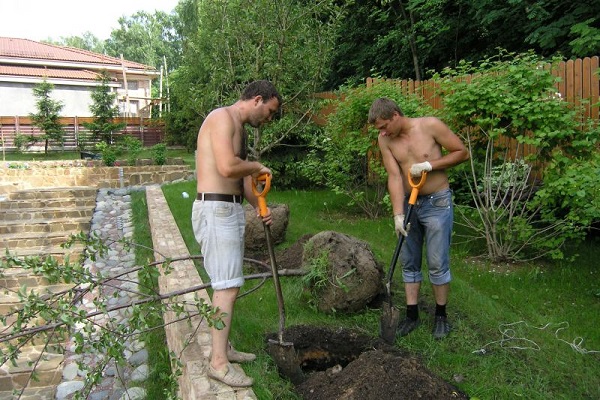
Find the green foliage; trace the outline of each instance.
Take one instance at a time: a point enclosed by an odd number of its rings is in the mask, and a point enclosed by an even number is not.
[[[594,199],[598,189],[597,149],[598,125],[589,120],[582,125],[582,114],[580,109],[562,100],[556,93],[555,85],[558,80],[551,73],[550,64],[531,53],[515,54],[501,52],[498,56],[487,59],[475,66],[464,61],[455,69],[447,69],[437,77],[440,83],[445,106],[442,111],[446,121],[465,137],[471,151],[470,170],[464,175],[471,191],[471,210],[464,212],[471,226],[486,240],[488,257],[495,261],[545,257],[562,258],[565,242],[582,238],[586,229],[595,220],[600,219],[600,208]],[[588,199],[588,207],[582,207],[582,198]],[[470,79],[463,79],[466,74],[471,74]]]
[[[274,147],[295,141],[302,136],[310,121],[308,117],[314,109],[317,99],[312,95],[321,90],[328,70],[331,51],[335,37],[335,27],[342,15],[334,0],[302,3],[289,0],[275,2],[264,0],[249,2],[238,0],[223,2],[195,2],[190,0],[184,3],[183,10],[193,10],[184,19],[186,32],[183,63],[172,80],[172,107],[173,117],[169,123],[170,136],[176,132],[186,134],[186,139],[179,141],[194,149],[196,135],[203,119],[214,108],[232,103],[238,99],[241,92],[250,80],[267,79],[273,82],[284,99],[283,116],[262,129],[253,129],[250,133],[250,158],[259,159]]]
[[[116,146],[107,144],[104,142],[100,142],[96,144],[96,150],[100,152],[104,165],[110,167],[114,166],[117,159],[120,153],[120,151]]]
[[[363,85],[341,91],[335,104],[335,112],[329,116],[325,129],[325,134],[314,138],[309,155],[305,163],[305,174],[318,185],[322,185],[348,197],[351,205],[357,205],[367,215],[372,218],[379,216],[385,209],[384,198],[386,191],[387,177],[379,156],[376,130],[367,125],[368,112],[373,101],[380,97],[388,97],[396,101],[407,116],[420,116],[428,113],[429,109],[415,96],[404,96],[398,87],[389,82],[380,82],[368,88]]]
[[[176,15],[156,10],[153,14],[143,11],[139,11],[130,16],[121,16],[118,20],[119,27],[111,32],[110,38],[106,40],[105,47],[107,54],[119,58],[121,53],[125,59],[151,66],[159,70],[166,65],[169,71],[176,69],[180,64],[181,56],[182,39],[178,32],[178,19]]]
[[[591,55],[600,53],[600,31],[596,22],[597,18],[591,18],[573,25],[570,30],[571,35],[576,36],[570,43],[574,55],[580,57],[585,57]],[[596,26],[592,25],[596,23]]]
[[[104,41],[98,38],[93,34],[89,31],[85,31],[82,36],[78,36],[60,37],[60,40],[55,41],[51,39],[47,40],[42,40],[43,43],[47,43],[54,44],[60,46],[65,46],[77,48],[86,50],[101,54],[104,54]]]
[[[305,267],[308,271],[306,275],[302,276],[301,281],[304,288],[307,289],[310,294],[308,301],[315,307],[317,306],[322,290],[326,288],[329,281],[330,281],[329,274],[329,260],[327,251],[323,250],[318,257],[314,257],[310,259],[310,263]]]
[[[155,145],[151,147],[152,159],[153,159],[155,164],[158,165],[164,165],[166,162],[167,152],[167,148],[166,144],[162,143],[160,143]]]
[[[52,142],[62,145],[64,138],[64,130],[59,121],[60,116],[59,114],[63,107],[62,102],[52,99],[50,95],[55,86],[45,79],[41,82],[34,86],[33,91],[36,101],[37,113],[29,114],[33,125],[41,129],[43,133],[39,138],[45,142],[44,153],[48,154],[49,143]]]
[[[91,97],[93,102],[89,107],[94,118],[93,122],[84,122],[83,124],[88,130],[92,132],[93,141],[102,140],[107,144],[111,144],[113,140],[113,133],[119,131],[125,127],[126,123],[115,123],[114,120],[119,114],[119,109],[115,102],[117,96],[117,92],[111,92],[109,85],[111,78],[109,74],[105,69],[99,73],[97,81],[101,83],[92,90]]]
[[[17,152],[20,153],[26,148],[36,143],[38,139],[33,135],[31,135],[21,134],[20,132],[16,132],[14,139],[14,145],[16,149]]]
[[[131,166],[135,165],[138,158],[143,149],[142,142],[138,139],[130,135],[124,135],[120,141],[119,145],[122,149],[122,152],[126,154],[127,158],[127,164]]]

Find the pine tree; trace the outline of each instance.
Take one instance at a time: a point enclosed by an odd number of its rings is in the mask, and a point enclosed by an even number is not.
[[[45,154],[48,154],[49,141],[62,145],[64,141],[64,131],[63,127],[59,122],[60,112],[63,108],[63,103],[57,100],[53,100],[50,95],[55,86],[45,79],[34,87],[33,90],[36,101],[37,113],[31,113],[30,116],[33,125],[41,129],[43,133],[39,138],[45,142]]]
[[[93,141],[100,139],[110,146],[112,139],[112,132],[119,131],[127,124],[121,123],[115,123],[114,120],[119,114],[118,106],[114,103],[118,93],[111,92],[108,84],[111,78],[107,71],[103,69],[100,73],[97,79],[101,84],[92,90],[91,97],[93,101],[89,108],[94,117],[93,122],[84,122],[83,124],[93,135]]]

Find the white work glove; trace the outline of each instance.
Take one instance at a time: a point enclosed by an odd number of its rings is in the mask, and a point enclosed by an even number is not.
[[[413,164],[410,169],[410,173],[412,177],[417,177],[421,176],[422,172],[429,172],[433,169],[432,168],[431,164],[427,161],[425,161],[425,162]]]
[[[406,229],[405,229],[404,225],[405,215],[403,214],[398,214],[394,216],[395,231],[398,238],[401,233],[405,238],[408,234],[408,232],[410,228],[410,223],[407,224]]]

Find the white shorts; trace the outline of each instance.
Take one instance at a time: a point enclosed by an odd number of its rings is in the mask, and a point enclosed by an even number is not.
[[[204,257],[204,267],[210,279],[212,288],[216,290],[221,290],[236,287],[240,287],[244,284],[243,267],[245,222],[245,214],[242,204],[219,201],[203,201],[197,200],[193,202],[192,217],[192,225],[195,237],[201,248],[201,252]]]

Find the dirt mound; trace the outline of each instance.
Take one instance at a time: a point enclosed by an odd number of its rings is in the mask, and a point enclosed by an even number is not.
[[[379,338],[374,338],[354,330],[319,326],[300,325],[288,327],[284,332],[284,340],[293,343],[298,356],[298,361],[306,379],[295,387],[297,393],[307,400],[365,400],[426,399],[434,400],[451,399],[468,399],[469,397],[424,367],[418,358],[394,346],[390,346]],[[310,239],[312,235],[306,235],[288,249],[280,252],[277,257],[279,268],[299,268],[302,258],[303,244]],[[267,340],[276,340],[276,333],[267,335]]]
[[[296,391],[306,400],[331,400],[335,399],[356,400],[405,399],[468,399],[469,397],[425,368],[418,358],[393,346],[388,345],[380,339],[371,337],[351,329],[319,327],[303,325],[289,327],[284,333],[284,339],[293,343],[298,356],[298,361],[305,375],[305,380],[296,386]],[[274,339],[275,335],[270,335],[269,339]]]
[[[390,399],[468,399],[469,397],[424,368],[416,358],[379,350],[371,350],[363,353],[344,368],[331,368],[327,371],[314,373],[307,380],[297,387],[298,392],[305,400],[320,400],[343,399],[349,400]]]

